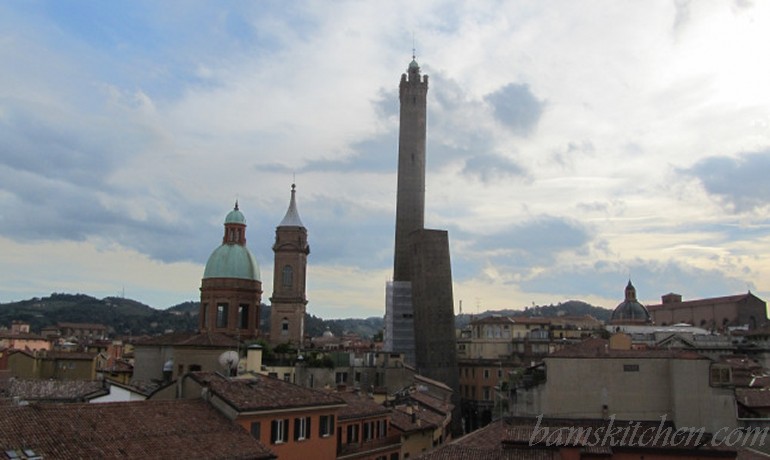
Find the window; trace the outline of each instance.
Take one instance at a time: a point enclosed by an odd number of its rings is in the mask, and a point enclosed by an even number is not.
[[[207,328],[208,326],[208,304],[204,303],[202,308],[201,313],[202,318],[201,321],[203,328]]]
[[[490,387],[486,386],[484,386],[483,389],[483,399],[487,401],[491,400],[491,398]]]
[[[259,440],[260,438],[261,430],[261,426],[260,422],[252,422],[251,425],[250,430],[251,434],[255,439]]]
[[[293,268],[289,265],[287,265],[283,267],[282,276],[282,283],[283,287],[291,287],[293,283]]]
[[[284,373],[283,376],[283,380],[286,382],[291,382],[291,373]]]
[[[489,369],[484,369],[483,372],[483,377],[484,379],[488,379],[490,374]]]
[[[310,417],[304,417],[302,418],[295,418],[294,423],[294,440],[300,441],[310,438],[310,431],[311,421]]]
[[[365,422],[363,425],[363,441],[368,441],[372,439],[373,437],[373,427],[371,426],[373,422]]]
[[[348,444],[353,443],[357,443],[359,440],[359,425],[355,424],[347,426],[347,440]]]
[[[639,365],[637,364],[624,364],[623,367],[623,371],[626,372],[639,372]]]
[[[271,420],[271,444],[278,444],[286,442],[288,439],[288,419],[282,419],[278,420]]]
[[[222,303],[217,305],[216,320],[216,327],[221,328],[226,328],[228,324],[228,304]]]
[[[502,378],[502,369],[498,369],[497,371],[497,375],[498,379]]]
[[[242,329],[248,329],[248,323],[249,309],[248,305],[241,304],[238,311],[239,313],[240,323],[239,328]]]
[[[335,375],[335,383],[340,384],[345,384],[347,381],[348,377],[348,373],[346,372],[336,372]]]
[[[285,336],[288,335],[289,327],[289,323],[288,318],[284,317],[281,324],[281,335]]]
[[[711,385],[729,385],[731,382],[731,369],[727,366],[720,366],[716,365],[711,367],[710,373]]]
[[[320,415],[319,432],[319,436],[324,437],[331,436],[334,432],[334,415]]]

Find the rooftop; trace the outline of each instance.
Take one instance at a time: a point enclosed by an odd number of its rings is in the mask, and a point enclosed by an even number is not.
[[[214,372],[196,372],[189,375],[193,380],[199,383],[239,412],[300,408],[314,406],[343,406],[346,402],[341,398],[328,392],[306,388],[279,379],[258,374],[254,374],[248,377],[228,378]]]
[[[43,458],[70,459],[98,458],[103,459],[141,458],[146,459],[186,458],[207,459],[264,459],[275,458],[271,452],[244,430],[227,419],[201,400],[174,400],[95,404],[83,403],[16,406],[0,404],[0,452],[30,450]]]

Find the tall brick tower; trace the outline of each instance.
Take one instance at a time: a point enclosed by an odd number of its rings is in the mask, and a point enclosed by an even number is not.
[[[428,76],[420,76],[420,68],[413,56],[406,73],[402,75],[399,87],[400,105],[400,124],[395,244],[393,280],[386,285],[385,350],[404,353],[407,362],[414,365],[421,375],[443,382],[455,390],[455,397],[459,397],[456,357],[453,298],[448,233],[442,230],[424,229]]]
[[[402,74],[399,87],[400,116],[397,192],[395,251],[393,281],[411,281],[411,257],[409,249],[409,234],[424,227],[426,145],[428,76],[420,77],[420,67],[413,57],[406,74]]]
[[[296,186],[292,184],[291,195],[289,207],[283,219],[276,229],[276,239],[273,247],[274,259],[273,294],[271,298],[270,341],[275,344],[286,343],[301,347],[303,342],[304,332],[304,321],[307,303],[306,292],[306,277],[307,257],[310,252],[307,237],[307,230],[302,223],[296,207]]]
[[[425,180],[427,111],[428,76],[421,77],[419,66],[414,56],[406,72],[402,74],[399,86],[400,115],[397,191],[394,263],[393,280],[386,285],[386,306],[384,344],[386,350],[404,353],[406,362],[415,365],[414,314],[412,300],[412,254],[410,246],[410,234],[424,228]]]

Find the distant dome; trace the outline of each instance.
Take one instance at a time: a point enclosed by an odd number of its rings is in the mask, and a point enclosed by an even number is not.
[[[625,290],[625,300],[616,307],[612,314],[610,324],[648,324],[652,323],[650,315],[646,308],[636,300],[636,291],[630,280]]]
[[[335,337],[334,336],[334,335],[328,328],[323,332],[322,337],[329,338]]]
[[[236,278],[260,281],[260,271],[258,263],[247,247],[236,244],[223,244],[215,249],[209,258],[205,268],[203,278]]]
[[[415,58],[413,58],[409,65],[409,69],[419,69],[419,66]]]

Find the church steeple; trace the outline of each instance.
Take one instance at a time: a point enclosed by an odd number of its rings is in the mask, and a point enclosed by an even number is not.
[[[285,216],[276,229],[275,243],[273,247],[274,256],[273,294],[270,299],[272,304],[270,337],[271,343],[291,343],[298,346],[302,346],[304,331],[304,320],[307,302],[306,293],[306,277],[307,257],[310,251],[307,239],[307,230],[300,219],[296,203],[296,186],[292,183],[290,203]]]
[[[291,188],[291,195],[289,207],[283,219],[279,225],[279,227],[300,227],[304,228],[297,209],[296,202],[296,185],[292,183]]]

